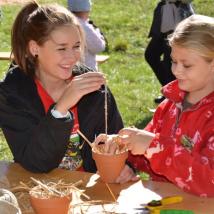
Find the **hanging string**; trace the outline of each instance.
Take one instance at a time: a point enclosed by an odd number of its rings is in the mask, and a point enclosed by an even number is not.
[[[108,114],[107,111],[107,86],[105,83],[105,101],[104,105],[105,117],[105,134],[107,135],[108,128],[108,124],[107,115]]]

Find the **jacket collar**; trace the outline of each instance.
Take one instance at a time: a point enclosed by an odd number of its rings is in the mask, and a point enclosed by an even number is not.
[[[174,81],[173,81],[169,83],[162,88],[162,92],[165,97],[172,101],[176,103],[182,102],[186,94],[186,92],[181,90],[180,89],[178,86],[178,81],[176,80]]]
[[[164,96],[173,102],[177,104],[176,105],[180,106],[183,101],[185,96],[187,93],[187,92],[180,89],[178,85],[178,81],[176,80],[174,80],[163,87],[162,90],[161,90]],[[199,106],[213,102],[214,102],[214,91],[212,92],[203,98],[194,105],[193,104],[194,108]]]

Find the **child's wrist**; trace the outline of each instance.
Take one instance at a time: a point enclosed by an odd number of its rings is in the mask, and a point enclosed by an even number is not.
[[[71,118],[71,115],[69,111],[65,112],[67,113],[62,113],[59,111],[55,109],[55,106],[52,110],[51,108],[51,113],[53,117],[58,119],[63,118]]]

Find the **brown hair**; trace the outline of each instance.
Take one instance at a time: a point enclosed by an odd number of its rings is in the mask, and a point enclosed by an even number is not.
[[[170,38],[168,38],[170,46],[176,45],[193,50],[198,52],[200,56],[204,57],[207,61],[212,61],[214,58],[214,18],[202,15],[193,15],[180,22],[178,25],[175,30],[173,34],[168,37]]]
[[[83,53],[84,47],[84,35],[81,27],[78,21],[74,15],[69,11],[65,8],[56,4],[40,6],[34,0],[23,7],[17,16],[13,25],[11,33],[11,37],[12,51],[16,63],[26,74],[34,76],[35,75],[36,57],[31,54],[29,50],[28,44],[30,40],[36,41],[38,45],[42,45],[50,38],[50,34],[59,27],[66,25],[73,25],[77,27],[80,33],[81,39],[81,50]]]

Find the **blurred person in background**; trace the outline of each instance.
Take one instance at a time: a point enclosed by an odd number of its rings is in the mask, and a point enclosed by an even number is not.
[[[171,50],[167,40],[167,36],[172,33],[177,24],[181,21],[194,13],[193,9],[191,5],[192,0],[160,0],[157,5],[154,11],[153,19],[149,35],[151,39],[145,51],[145,58],[148,64],[149,64],[160,83],[162,87],[176,78],[171,71],[171,59],[170,54]],[[154,103],[160,103],[166,98],[162,95],[154,99]]]
[[[85,65],[96,71],[98,70],[98,65],[96,61],[96,55],[101,52],[105,50],[107,46],[107,41],[103,34],[98,27],[94,25],[93,20],[92,22],[89,18],[91,10],[91,6],[92,4],[90,0],[68,0],[67,3],[68,3],[68,7],[71,12],[75,14],[75,15],[78,19],[84,31],[85,35],[86,44],[85,48],[85,52],[83,62]]]

